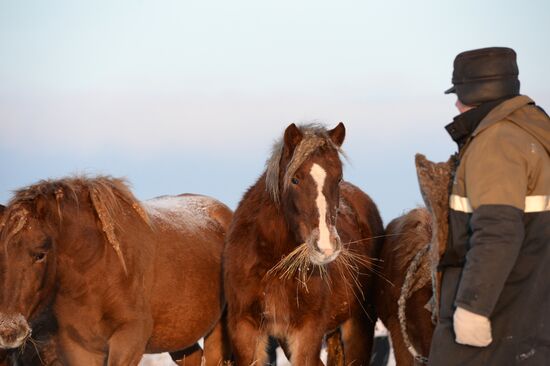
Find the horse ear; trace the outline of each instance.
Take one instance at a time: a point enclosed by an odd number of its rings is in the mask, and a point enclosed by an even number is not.
[[[284,135],[284,140],[285,150],[291,155],[296,147],[301,141],[303,137],[303,135],[299,128],[293,123],[286,128]]]
[[[343,144],[345,138],[346,130],[344,125],[341,121],[335,128],[329,131],[328,130],[328,134],[333,143],[339,147]]]
[[[0,204],[0,221],[2,218],[6,207],[4,205]]]

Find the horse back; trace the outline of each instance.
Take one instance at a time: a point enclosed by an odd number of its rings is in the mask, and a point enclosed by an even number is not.
[[[380,254],[382,274],[389,282],[381,280],[377,286],[379,294],[378,301],[379,314],[382,320],[394,314],[397,314],[397,299],[399,298],[407,269],[414,257],[431,239],[431,220],[429,214],[425,208],[419,208],[410,211],[406,214],[391,221],[388,225],[386,231],[386,236]]]
[[[402,337],[402,331],[398,314],[398,303],[408,269],[418,253],[430,243],[432,235],[431,218],[426,208],[417,208],[391,221],[387,227],[385,239],[380,253],[381,265],[381,276],[376,279],[376,306],[378,316],[390,331],[398,363],[404,365],[413,364],[413,360]],[[406,302],[406,321],[408,337],[415,347],[425,356],[429,350],[433,328],[430,313],[425,307],[431,296],[431,283],[425,279],[420,283],[418,271],[411,285],[411,295]],[[429,257],[426,255],[423,261]]]

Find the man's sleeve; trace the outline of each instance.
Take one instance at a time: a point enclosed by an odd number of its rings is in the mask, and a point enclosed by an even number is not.
[[[465,264],[456,299],[454,304],[474,313],[489,317],[493,310],[508,277],[514,266],[524,238],[524,227],[523,216],[529,175],[527,158],[528,144],[524,137],[525,132],[516,126],[502,122],[481,133],[466,162],[466,192],[473,208],[473,212],[470,222],[471,235]]]

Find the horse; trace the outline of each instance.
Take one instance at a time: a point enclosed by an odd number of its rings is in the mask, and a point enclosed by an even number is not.
[[[58,328],[54,338],[55,347],[62,363],[68,365],[137,365],[144,353],[173,352],[184,349],[198,350],[182,362],[199,365],[203,356],[196,342],[205,335],[204,355],[207,365],[216,365],[224,359],[226,353],[224,324],[221,320],[224,307],[221,262],[225,235],[232,216],[231,210],[215,199],[198,195],[163,196],[143,203],[136,200],[124,180],[105,176],[90,178],[77,176],[55,180],[46,180],[18,190],[10,201],[0,222],[0,244],[3,249],[3,277],[0,299],[0,348],[18,348],[32,341],[33,324],[46,312],[51,311],[56,320]]]
[[[391,222],[386,229],[386,236],[380,256],[383,261],[382,276],[377,278],[376,293],[378,315],[390,332],[397,365],[427,364],[431,341],[438,315],[441,278],[437,268],[441,257],[445,249],[449,233],[448,220],[448,199],[453,181],[453,171],[457,161],[455,156],[451,156],[446,162],[436,163],[429,161],[424,155],[418,154],[414,157],[420,191],[426,207],[412,210]],[[379,280],[381,278],[389,279],[391,283]]]
[[[382,221],[376,206],[369,196],[353,185],[342,180],[341,146],[345,137],[345,126],[341,123],[331,130],[319,125],[287,126],[283,137],[275,145],[265,170],[253,186],[245,193],[236,210],[228,232],[223,256],[224,282],[228,313],[228,325],[235,363],[239,366],[265,362],[267,336],[275,336],[293,365],[319,365],[323,337],[327,334],[336,334],[336,338],[327,338],[328,348],[342,336],[345,364],[369,365],[376,314],[373,304],[373,286],[372,275],[376,270],[375,260],[383,231]],[[329,364],[340,358],[329,352]]]
[[[426,363],[429,352],[433,331],[435,327],[432,321],[432,313],[426,308],[427,304],[431,306],[432,290],[431,270],[429,248],[432,236],[432,221],[429,212],[424,208],[417,208],[393,220],[388,224],[383,245],[380,253],[381,265],[380,271],[382,275],[375,279],[376,297],[376,307],[378,316],[390,333],[397,366],[411,366],[417,363]]]

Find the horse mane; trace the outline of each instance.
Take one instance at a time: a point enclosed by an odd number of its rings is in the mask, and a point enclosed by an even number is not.
[[[431,221],[431,217],[426,208],[417,208],[410,211],[406,214],[392,221],[388,226],[387,235],[396,235],[389,239],[395,243],[392,250],[396,253],[396,263],[399,269],[406,269],[416,255],[422,248],[430,243],[432,235]]]
[[[101,223],[102,229],[108,241],[115,251],[126,273],[127,269],[118,238],[115,234],[115,228],[117,224],[117,219],[122,211],[122,203],[130,206],[146,224],[150,227],[150,220],[142,206],[130,191],[126,180],[107,176],[98,176],[91,178],[84,176],[75,176],[56,180],[42,180],[35,184],[17,190],[8,204],[6,211],[0,222],[0,230],[2,230],[2,236],[7,242],[25,226],[29,216],[47,219],[55,219],[61,225],[63,221],[63,204],[72,204],[80,208],[80,197],[89,197],[95,214]],[[3,230],[10,222],[13,222],[9,230]]]
[[[292,156],[284,171],[283,182],[283,191],[287,189],[290,183],[290,180],[302,164],[317,150],[323,148],[335,149],[339,154],[345,157],[345,154],[341,148],[335,144],[329,136],[326,126],[318,123],[310,123],[298,125],[299,130],[303,133],[303,138],[295,148]],[[278,204],[280,200],[280,188],[279,179],[281,171],[281,160],[284,148],[284,135],[273,144],[272,153],[266,164],[266,176],[265,181],[266,185],[266,189],[273,201]]]

